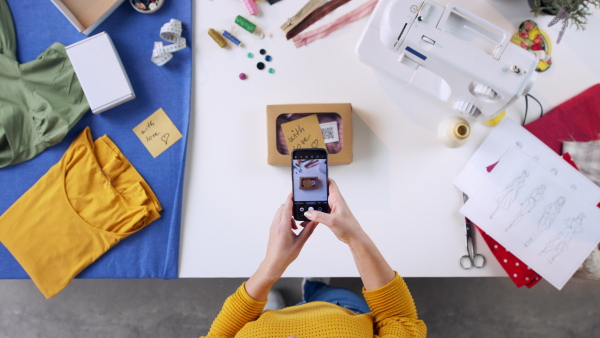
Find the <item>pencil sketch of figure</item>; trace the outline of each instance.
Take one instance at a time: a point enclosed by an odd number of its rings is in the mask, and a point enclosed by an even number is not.
[[[524,169],[520,176],[516,177],[504,190],[497,194],[494,198],[498,204],[494,212],[490,215],[490,219],[493,219],[493,216],[501,209],[508,210],[513,202],[515,200],[524,184],[526,179],[529,175],[529,171],[525,170]]]
[[[565,202],[565,197],[561,196],[557,200],[552,203],[547,204],[544,208],[544,212],[540,219],[536,228],[528,240],[525,244],[526,247],[530,245],[534,241],[545,231],[549,229],[552,225],[556,217],[560,212]]]
[[[558,234],[551,239],[543,250],[538,254],[541,256],[547,256],[547,261],[551,264],[556,258],[556,257],[566,250],[571,240],[576,233],[581,233],[583,230],[582,222],[585,217],[585,213],[581,213],[575,218],[570,218],[565,220],[565,224],[568,226]]]
[[[513,220],[505,230],[508,231],[521,220],[523,216],[531,211],[544,197],[546,186],[545,184],[542,184],[535,189],[534,189],[526,199],[520,204],[521,206],[520,210],[518,211]]]

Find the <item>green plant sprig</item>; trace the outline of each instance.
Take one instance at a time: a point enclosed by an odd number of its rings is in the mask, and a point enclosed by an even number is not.
[[[587,16],[592,14],[591,9],[600,7],[600,0],[534,0],[531,12],[533,12],[536,18],[540,14],[545,14],[545,11],[555,14],[559,12],[561,8],[564,8],[567,15],[567,19],[570,25],[575,26],[577,30],[584,30],[587,23]]]

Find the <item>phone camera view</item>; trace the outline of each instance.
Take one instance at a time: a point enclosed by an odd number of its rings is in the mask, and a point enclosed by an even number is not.
[[[292,160],[294,200],[294,210],[298,220],[303,219],[303,212],[310,210],[315,210],[328,212],[328,208],[327,199],[328,195],[327,170],[327,165],[326,152],[295,152]]]

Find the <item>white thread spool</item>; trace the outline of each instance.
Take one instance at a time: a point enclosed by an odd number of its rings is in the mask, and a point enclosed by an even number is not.
[[[469,123],[461,117],[457,116],[450,116],[441,121],[438,128],[438,137],[442,143],[446,146],[450,148],[456,148],[461,146],[465,143],[471,132]]]

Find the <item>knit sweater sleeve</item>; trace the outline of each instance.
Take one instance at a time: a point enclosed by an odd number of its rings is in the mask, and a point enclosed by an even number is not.
[[[367,291],[363,289],[363,293],[368,304],[373,313],[375,324],[375,337],[426,337],[427,329],[423,321],[419,320],[414,302],[406,284],[396,271],[394,279],[386,285],[378,289]]]
[[[220,312],[213,322],[206,338],[226,337],[234,337],[247,323],[258,319],[262,312],[266,302],[261,302],[254,300],[246,291],[244,282],[234,294],[228,297],[223,306]]]

